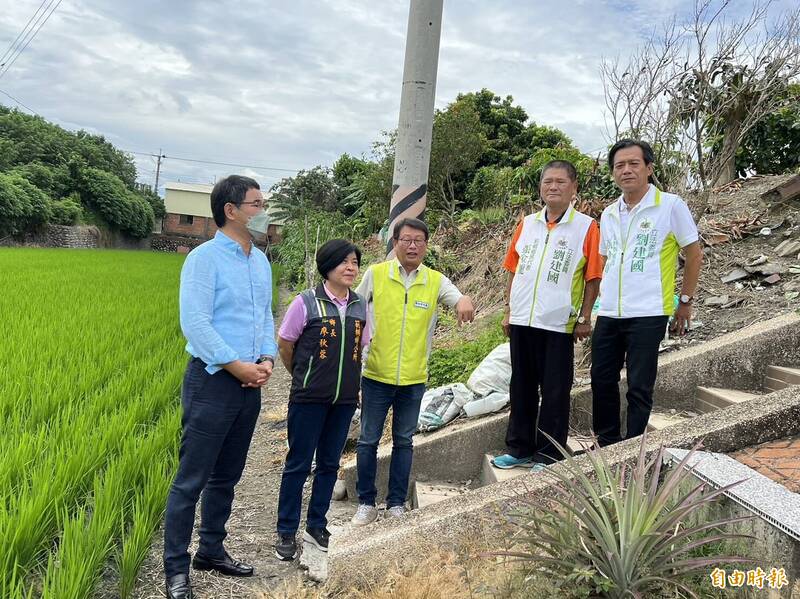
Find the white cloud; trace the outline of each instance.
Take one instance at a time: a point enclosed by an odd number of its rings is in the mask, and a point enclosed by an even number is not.
[[[320,163],[329,165],[342,153],[366,154],[382,130],[393,128],[397,123],[409,0],[308,0],[224,3],[208,0],[164,2],[160,0],[114,3],[103,0],[72,0],[62,5],[0,83],[0,87],[56,123],[101,133],[121,148],[220,161],[271,167],[310,168]],[[586,151],[604,146],[603,98],[598,66],[603,56],[626,55],[658,22],[692,6],[690,0],[613,0],[591,1],[445,0],[436,106],[443,107],[461,93],[487,88],[502,96],[511,94],[537,123],[560,127]],[[39,4],[36,0],[16,0],[0,11],[0,52],[4,51]],[[238,169],[165,159],[161,180],[176,178],[207,182]],[[156,164],[148,157],[136,157],[142,181],[153,181]],[[266,186],[287,173],[251,169]],[[779,0],[778,6],[789,6],[789,0]]]

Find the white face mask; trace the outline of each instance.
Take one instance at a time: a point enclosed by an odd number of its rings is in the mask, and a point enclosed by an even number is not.
[[[253,237],[262,237],[266,235],[268,230],[270,218],[266,211],[262,211],[257,214],[249,218],[246,224],[247,228]]]

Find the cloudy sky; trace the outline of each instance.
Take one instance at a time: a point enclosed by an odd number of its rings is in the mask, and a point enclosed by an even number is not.
[[[145,153],[165,152],[162,181],[210,182],[231,172],[249,173],[268,186],[294,170],[332,164],[343,151],[357,156],[369,152],[372,142],[397,124],[409,0],[226,0],[116,0],[63,0],[35,39],[0,79],[0,90],[50,120],[68,128],[101,133],[121,149]],[[436,105],[443,108],[459,93],[487,88],[502,96],[511,94],[535,122],[561,128],[586,152],[605,147],[602,88],[598,69],[602,57],[624,56],[661,22],[691,8],[692,0],[445,0]],[[41,0],[0,0],[0,53],[11,44],[41,4]],[[155,158],[136,154],[140,181],[152,183],[155,175]],[[227,167],[178,160],[169,156],[258,166],[254,168]],[[16,103],[0,92],[0,103],[14,107]],[[792,0],[777,0],[776,11]],[[744,9],[751,3],[733,0]]]

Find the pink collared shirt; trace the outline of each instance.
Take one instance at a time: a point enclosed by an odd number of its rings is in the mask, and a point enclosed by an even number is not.
[[[306,308],[301,296],[298,294],[293,300],[289,306],[285,314],[280,328],[278,334],[280,338],[293,343],[297,341],[301,335],[307,324],[307,313]],[[326,294],[337,307],[341,316],[343,317],[349,298],[349,294],[344,298],[339,298],[334,295],[324,283],[322,284]],[[361,346],[364,347],[369,344],[371,337],[371,331],[368,321],[364,327],[361,338]]]

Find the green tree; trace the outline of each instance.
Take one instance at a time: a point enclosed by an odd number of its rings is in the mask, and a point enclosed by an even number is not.
[[[482,209],[496,205],[506,205],[517,189],[514,177],[514,169],[510,167],[502,167],[486,166],[478,169],[468,186],[465,195],[465,203],[474,209]]]
[[[790,84],[786,90],[783,106],[768,114],[754,125],[744,138],[736,156],[736,170],[738,175],[744,176],[749,172],[765,174],[777,174],[796,169],[800,163],[800,84]]]
[[[511,95],[502,98],[484,87],[481,91],[458,95],[457,99],[471,102],[476,108],[488,142],[485,150],[480,159],[478,166],[504,166],[517,167],[523,165],[538,148],[554,148],[559,145],[572,145],[571,140],[562,132],[555,128],[528,123],[528,114],[522,106],[515,105]]]
[[[312,210],[334,211],[339,209],[337,188],[329,168],[317,166],[309,170],[301,170],[293,177],[285,178],[272,186],[270,202],[275,206],[277,215],[285,220],[302,220]]]
[[[443,111],[437,111],[434,118],[428,191],[428,200],[432,208],[437,209],[446,214],[450,221],[454,222],[457,210],[463,196],[460,176],[474,168],[487,146],[487,141],[479,115],[473,103],[465,98],[451,104]]]

